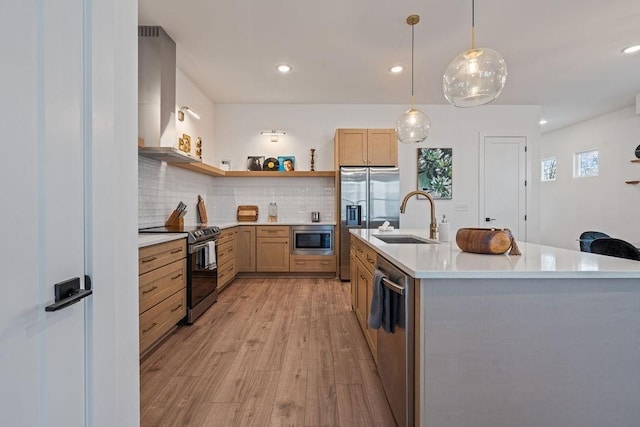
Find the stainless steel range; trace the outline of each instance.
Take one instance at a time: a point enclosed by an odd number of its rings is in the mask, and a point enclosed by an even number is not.
[[[216,263],[217,255],[216,241],[220,231],[219,227],[199,225],[200,226],[166,227],[155,227],[140,229],[139,233],[187,233],[187,282],[186,286],[187,294],[187,312],[186,323],[191,324],[199,317],[212,305],[217,301],[217,267]]]

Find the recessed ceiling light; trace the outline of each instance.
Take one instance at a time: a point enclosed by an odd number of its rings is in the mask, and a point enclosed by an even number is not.
[[[388,70],[392,73],[399,73],[403,71],[404,69],[404,67],[400,65],[396,65],[394,66],[393,66]]]
[[[633,45],[635,46],[630,46],[623,49],[622,48],[622,53],[627,54],[635,53],[636,52],[640,51],[640,45]]]
[[[277,70],[282,73],[287,73],[291,71],[291,66],[285,64],[281,64],[277,66]]]
[[[540,125],[543,125],[547,123],[547,120],[545,119],[541,119],[539,122]]]

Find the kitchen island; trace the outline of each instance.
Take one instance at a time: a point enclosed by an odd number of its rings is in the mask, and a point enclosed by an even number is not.
[[[546,426],[640,426],[640,262],[520,242],[521,256],[471,254],[462,252],[455,243],[411,244],[386,244],[375,235],[411,235],[427,239],[428,230],[401,229],[388,232],[373,230],[351,230],[352,235],[414,279],[415,358],[414,371],[416,425],[441,427],[452,426]]]

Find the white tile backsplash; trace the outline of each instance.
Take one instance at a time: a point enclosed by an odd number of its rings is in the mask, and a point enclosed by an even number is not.
[[[331,177],[277,178],[253,178],[211,177],[168,165],[166,163],[138,156],[139,179],[138,184],[139,208],[138,221],[140,227],[162,225],[181,200],[188,205],[184,223],[197,224],[197,203],[198,195],[203,195],[210,224],[236,221],[236,210],[238,205],[257,205],[259,209],[259,221],[266,221],[269,203],[275,202],[278,206],[278,222],[310,222],[311,211],[319,211],[322,222],[334,222],[335,181]]]

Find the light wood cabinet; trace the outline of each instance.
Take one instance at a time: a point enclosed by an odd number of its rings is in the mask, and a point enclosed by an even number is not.
[[[373,274],[377,260],[377,255],[375,251],[357,239],[354,239],[352,247],[355,253],[355,274],[352,284],[355,282],[355,312],[366,339],[368,345],[375,360],[376,357],[377,335],[377,330],[369,327],[367,321],[371,305],[373,289]]]
[[[357,285],[356,276],[357,278],[356,263],[357,260],[356,255],[356,247],[355,243],[353,239],[351,239],[350,250],[350,286],[351,302],[351,306],[352,310],[355,310],[357,297]]]
[[[334,139],[336,162],[336,169],[341,166],[397,166],[398,162],[398,143],[394,129],[338,129]]]
[[[290,255],[290,272],[336,272],[336,259],[335,255]]]
[[[139,333],[140,355],[146,353],[156,343],[174,329],[177,323],[186,316],[186,238],[144,247],[139,249]]]
[[[261,272],[288,272],[290,268],[290,247],[289,226],[256,226],[256,271]]]
[[[237,241],[238,245],[237,258],[238,265],[237,272],[256,272],[256,226],[238,226],[238,236]]]
[[[232,282],[236,274],[236,260],[236,250],[235,235],[236,227],[222,230],[217,240],[217,266],[217,285],[218,291],[222,290]]]

